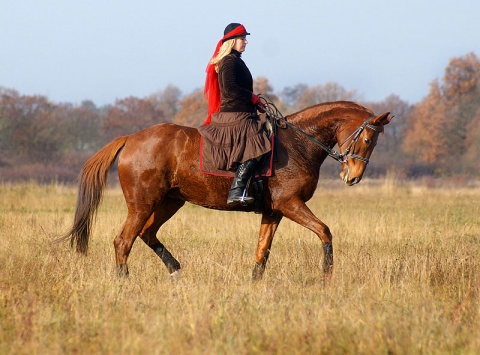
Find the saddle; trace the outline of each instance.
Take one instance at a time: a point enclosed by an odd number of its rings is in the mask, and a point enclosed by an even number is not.
[[[257,171],[250,180],[246,188],[251,188],[252,195],[255,199],[254,208],[255,213],[262,213],[264,209],[264,202],[263,204],[264,197],[263,178],[267,178],[273,176],[273,165],[275,154],[275,142],[276,138],[275,131],[275,124],[272,124],[270,117],[266,115],[264,126],[270,140],[272,148],[270,152],[264,155]],[[209,144],[208,140],[204,140],[202,136],[200,136],[199,153],[199,160],[201,173],[209,175],[225,177],[235,177],[235,171],[229,171],[216,168],[212,161],[210,161],[203,155],[203,149],[205,145]]]
[[[273,164],[275,153],[275,125],[271,121],[269,116],[266,116],[264,128],[267,132],[269,138],[271,142],[271,146],[272,148],[270,152],[264,156],[263,162],[259,171],[258,175],[265,177],[271,177],[273,174]],[[235,170],[230,171],[218,169],[213,162],[208,159],[203,153],[204,147],[211,144],[200,135],[199,154],[200,171],[204,174],[227,177],[233,177],[235,174]]]

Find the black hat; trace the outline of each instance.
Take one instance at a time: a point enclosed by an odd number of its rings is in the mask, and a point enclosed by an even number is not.
[[[224,33],[223,42],[227,41],[227,40],[243,36],[250,35],[250,33],[248,33],[243,25],[239,23],[231,23],[225,27]],[[233,33],[230,36],[229,33]]]

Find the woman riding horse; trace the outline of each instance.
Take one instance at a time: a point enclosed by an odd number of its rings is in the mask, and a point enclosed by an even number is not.
[[[98,209],[107,180],[109,169],[118,157],[118,174],[128,211],[126,219],[114,242],[117,270],[120,275],[128,274],[127,261],[134,241],[139,238],[157,254],[173,277],[178,274],[181,265],[158,238],[157,232],[186,202],[212,209],[220,210],[254,212],[254,206],[231,206],[226,204],[227,190],[231,182],[230,178],[205,174],[201,171],[199,158],[200,136],[197,128],[168,124],[158,124],[128,136],[117,137],[92,156],[85,164],[80,174],[77,204],[72,228],[60,240],[68,238],[80,253],[87,253],[94,217]],[[312,231],[323,243],[324,271],[327,275],[331,273],[333,262],[333,237],[328,226],[315,216],[306,203],[313,195],[317,187],[321,165],[328,156],[334,157],[342,165],[341,178],[348,186],[360,183],[380,133],[393,117],[389,112],[379,115],[364,107],[351,102],[340,101],[321,104],[309,107],[286,117],[287,127],[277,131],[276,158],[273,175],[266,180],[263,202],[268,208],[262,214],[253,274],[255,280],[261,279],[269,256],[273,239],[281,220],[285,217]],[[332,149],[337,143],[339,147],[339,154]]]
[[[245,36],[249,35],[244,26],[238,23],[231,23],[225,28],[223,37],[217,44],[214,54],[207,67],[207,74],[205,88],[205,94],[208,100],[209,113],[205,124],[198,129],[206,142],[203,146],[203,154],[208,156],[216,168],[223,170],[236,171],[227,199],[227,205],[234,206],[240,204],[249,204],[254,202],[254,198],[247,195],[246,187],[249,180],[263,155],[271,150],[271,143],[264,129],[257,112],[257,105],[262,105],[258,96],[253,93],[253,78],[247,66],[241,58],[248,42]]]

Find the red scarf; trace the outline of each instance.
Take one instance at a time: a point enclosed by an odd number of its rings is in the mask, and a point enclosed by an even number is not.
[[[208,101],[208,115],[204,125],[208,125],[211,121],[211,115],[218,112],[220,107],[221,102],[221,98],[219,85],[218,78],[218,74],[215,69],[215,65],[210,63],[207,65],[206,72],[207,73],[205,82],[204,93],[205,97]],[[232,37],[239,36],[243,34],[248,34],[244,26],[241,25],[224,35],[224,37],[218,42],[214,53],[212,59],[217,56],[220,48],[224,41]]]

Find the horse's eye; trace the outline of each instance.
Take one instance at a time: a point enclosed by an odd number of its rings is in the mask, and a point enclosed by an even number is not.
[[[364,142],[367,146],[368,145],[372,142],[367,138],[365,136],[364,141]]]

